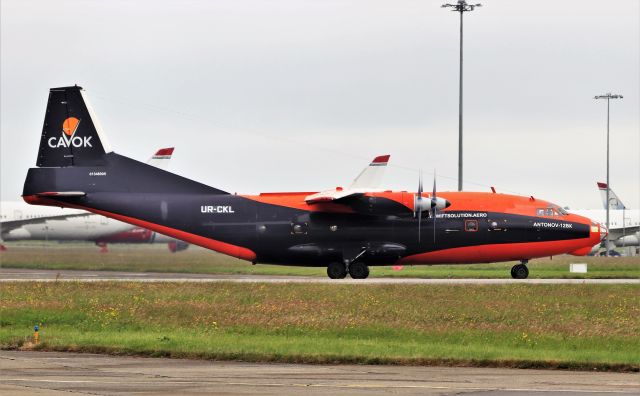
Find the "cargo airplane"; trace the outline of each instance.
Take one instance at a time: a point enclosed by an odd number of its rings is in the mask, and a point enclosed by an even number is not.
[[[606,233],[605,228],[584,217],[568,213],[559,206],[537,198],[493,193],[469,192],[437,192],[435,186],[430,194],[423,192],[421,178],[417,192],[387,191],[378,187],[389,156],[377,157],[358,177],[350,187],[318,192],[263,193],[258,195],[238,195],[229,193],[145,164],[113,152],[81,87],[74,86],[51,89],[35,168],[28,169],[22,197],[27,203],[83,209],[142,227],[254,263],[326,267],[329,278],[367,278],[370,266],[385,265],[459,263],[484,263],[516,260],[522,262],[511,269],[513,278],[526,278],[529,272],[526,264],[530,259],[567,253],[584,256]]]

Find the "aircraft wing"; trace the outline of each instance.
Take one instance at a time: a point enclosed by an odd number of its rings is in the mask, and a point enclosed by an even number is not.
[[[5,233],[10,231],[21,227],[25,225],[45,223],[46,221],[53,220],[65,220],[70,218],[88,216],[93,214],[89,212],[84,213],[80,213],[64,214],[52,216],[38,217],[17,220],[3,221],[0,224],[0,232],[4,234]]]
[[[325,202],[335,202],[349,197],[360,196],[367,192],[374,192],[369,190],[364,191],[349,189],[338,188],[335,190],[329,190],[313,194],[305,197],[305,202],[308,204],[313,204]]]
[[[611,240],[615,240],[620,238],[624,236],[627,236],[632,235],[638,232],[640,232],[640,227],[638,226],[631,226],[624,228],[624,232],[623,233],[623,228],[613,228],[609,230],[609,235]]]
[[[335,202],[350,197],[360,196],[368,192],[380,192],[380,185],[390,157],[390,155],[376,156],[371,163],[358,175],[352,183],[349,188],[345,189],[339,187],[333,190],[327,190],[307,196],[304,200],[309,204],[313,204],[325,202]]]

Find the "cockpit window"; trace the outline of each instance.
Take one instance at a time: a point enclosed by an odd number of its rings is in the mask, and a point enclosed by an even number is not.
[[[559,206],[554,205],[546,208],[537,208],[536,211],[536,215],[539,216],[545,216],[549,217],[558,216],[564,216],[568,215],[568,212]]]

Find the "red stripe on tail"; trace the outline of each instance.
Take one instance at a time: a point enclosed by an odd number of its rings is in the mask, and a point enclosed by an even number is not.
[[[172,155],[173,151],[174,151],[174,147],[170,147],[172,148],[163,148],[158,150],[155,155],[157,156],[164,155]]]
[[[389,161],[390,155],[382,155],[384,156],[379,156],[375,158],[372,162],[373,163],[386,163]]]

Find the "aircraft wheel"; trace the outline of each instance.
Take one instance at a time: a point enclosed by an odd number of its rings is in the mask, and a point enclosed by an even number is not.
[[[511,270],[511,276],[515,279],[525,279],[529,276],[529,271],[527,266],[523,264],[520,264],[513,266]]]
[[[333,262],[328,265],[327,270],[327,275],[332,279],[343,279],[346,277],[347,273],[346,268],[344,264],[340,262]]]
[[[369,267],[365,264],[361,262],[354,262],[349,265],[349,272],[350,276],[354,279],[366,279],[369,275]]]

